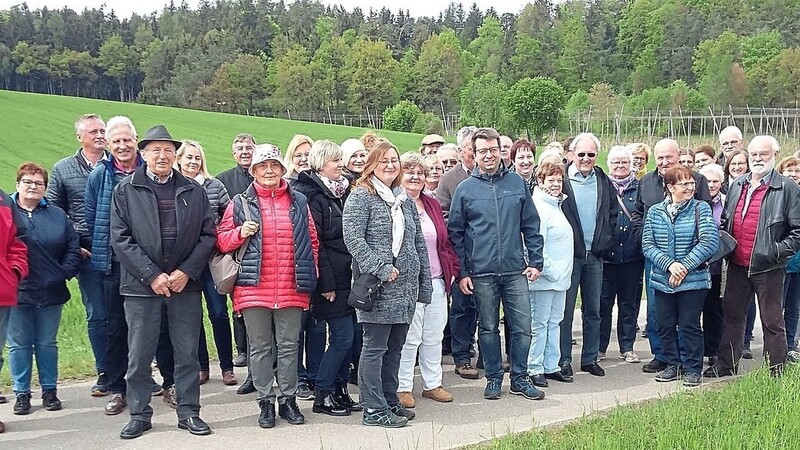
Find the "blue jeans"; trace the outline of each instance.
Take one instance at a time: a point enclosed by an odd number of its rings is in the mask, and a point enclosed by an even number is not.
[[[531,343],[527,362],[529,375],[537,375],[559,371],[560,349],[560,323],[564,316],[566,297],[566,291],[542,290],[538,291],[530,290],[532,323],[531,328]]]
[[[98,373],[105,373],[105,359],[108,334],[107,329],[105,300],[103,288],[103,274],[94,270],[90,266],[89,260],[85,260],[81,267],[77,277],[80,293],[86,312],[88,335],[95,361],[95,368]]]
[[[511,327],[511,380],[513,385],[527,375],[527,359],[531,341],[531,307],[527,280],[523,274],[515,275],[473,277],[473,296],[477,305],[480,319],[479,326],[479,339],[487,380],[503,380],[502,356],[499,329],[499,307],[502,300],[507,326]]]
[[[8,331],[9,353],[9,362],[13,383],[13,389],[15,393],[29,393],[32,375],[33,357],[35,353],[39,380],[42,390],[55,390],[57,386],[58,372],[58,355],[57,336],[63,305],[56,305],[43,307],[27,306],[23,305],[11,309]]]
[[[663,346],[663,354],[668,365],[678,367],[687,373],[701,373],[704,348],[703,332],[700,325],[700,318],[708,289],[700,289],[670,293],[655,291],[655,298],[658,314],[658,333]],[[683,351],[679,351],[678,346],[678,328],[683,333]]]
[[[7,337],[7,332],[9,321],[9,319],[12,307],[8,307],[0,306],[0,372],[2,369],[4,360],[3,357],[3,350],[4,350]]]
[[[475,304],[474,295],[465,295],[460,290],[457,282],[454,282],[451,291],[452,301],[450,309],[451,349],[453,358],[456,365],[471,363],[470,347],[473,343],[473,339],[477,328],[477,319],[478,313]]]
[[[333,392],[336,384],[343,384],[347,382],[349,375],[350,356],[353,344],[353,323],[352,314],[328,319],[323,322],[328,324],[328,347],[323,354],[316,377],[316,386],[320,391]]]
[[[326,331],[325,322],[316,320],[308,310],[303,311],[299,339],[299,348],[297,369],[299,382],[315,383],[320,363],[323,357],[325,350]],[[305,364],[304,361],[304,352],[305,354]]]
[[[796,336],[798,328],[798,321],[800,321],[800,273],[786,273],[784,283],[784,313],[787,341],[787,347],[790,351],[797,345]]]
[[[583,259],[579,258],[574,258],[571,285],[566,294],[566,298],[564,318],[561,323],[560,343],[561,355],[560,366],[572,364],[572,333],[574,313],[578,291],[580,287],[581,301],[583,342],[581,356],[581,366],[590,365],[596,363],[600,342],[600,298],[602,290],[603,266],[602,260],[590,253]]]
[[[228,317],[227,296],[218,293],[214,287],[214,283],[209,270],[207,268],[201,278],[203,285],[203,292],[205,299],[209,318],[211,323],[221,371],[233,371],[233,350],[231,324]],[[201,365],[201,370],[208,370],[209,361],[206,338],[204,330],[201,330],[200,346],[198,351]]]

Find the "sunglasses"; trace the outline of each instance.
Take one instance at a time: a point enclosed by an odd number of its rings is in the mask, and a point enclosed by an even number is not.
[[[586,157],[590,158],[594,158],[596,157],[596,153],[589,153],[583,152],[581,153],[577,153],[577,157],[582,158]]]

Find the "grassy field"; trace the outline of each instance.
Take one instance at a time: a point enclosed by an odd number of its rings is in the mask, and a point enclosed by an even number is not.
[[[796,425],[800,415],[800,373],[798,366],[791,366],[780,380],[772,379],[766,369],[760,369],[730,383],[723,383],[695,390],[684,390],[668,398],[643,404],[617,407],[608,413],[584,418],[566,426],[508,436],[474,448],[499,450],[522,449],[709,449],[784,449],[797,448],[800,441],[800,429]]]
[[[252,133],[258,142],[271,142],[284,150],[294,134],[305,134],[315,139],[330,139],[339,143],[347,138],[360,136],[365,130],[360,128],[305,122],[217,113],[70,97],[23,93],[0,90],[0,123],[4,124],[0,133],[0,187],[6,190],[13,190],[15,169],[23,162],[32,161],[51,167],[56,161],[75,152],[78,148],[73,125],[76,119],[85,113],[97,113],[107,120],[116,114],[130,117],[142,137],[147,129],[156,124],[165,124],[175,139],[191,139],[199,141],[205,147],[210,173],[215,174],[233,166],[231,144],[235,135],[242,132]],[[418,148],[423,135],[383,131],[379,135],[389,138],[402,152]]]

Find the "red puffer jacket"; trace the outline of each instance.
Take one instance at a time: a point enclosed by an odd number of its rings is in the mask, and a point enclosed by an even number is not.
[[[296,307],[308,309],[310,302],[310,294],[297,292],[295,277],[293,226],[289,214],[291,200],[286,182],[282,181],[280,187],[274,190],[265,188],[256,183],[252,183],[256,189],[261,217],[259,229],[262,244],[259,280],[257,286],[235,286],[233,294],[233,310],[238,311],[251,307],[263,307],[273,309]],[[229,252],[239,248],[244,242],[240,235],[240,227],[236,226],[233,219],[234,202],[230,202],[217,229],[217,248],[223,252]],[[308,229],[312,244],[315,264],[317,261],[319,244],[315,224],[308,210]]]
[[[0,307],[9,307],[17,305],[17,297],[19,282],[28,275],[27,247],[18,236],[18,229],[15,223],[13,200],[4,192],[0,189]]]

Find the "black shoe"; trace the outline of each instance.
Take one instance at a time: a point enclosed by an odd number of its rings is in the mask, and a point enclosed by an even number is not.
[[[62,409],[62,402],[58,399],[56,390],[44,390],[42,396],[42,404],[44,408],[48,411],[57,411]]]
[[[592,375],[596,376],[601,377],[605,376],[605,372],[599,364],[594,363],[589,365],[582,365],[580,369],[581,371],[590,373]]]
[[[667,367],[667,363],[661,361],[655,358],[654,358],[642,367],[642,371],[645,373],[656,373],[665,370]]]
[[[237,354],[233,359],[233,365],[236,367],[246,367],[247,365],[247,358],[246,354],[242,353]]]
[[[104,373],[99,373],[96,383],[92,386],[91,391],[91,395],[95,397],[100,397],[108,395],[110,392],[110,382],[108,376]]]
[[[140,421],[142,420],[131,419],[125,426],[120,433],[120,438],[125,439],[132,439],[136,438],[140,436],[146,431],[150,430],[152,426],[150,422]]]
[[[561,366],[561,373],[566,377],[573,378],[574,374],[571,364],[565,364]]]
[[[575,346],[577,345],[577,341],[576,339],[572,339],[571,342],[571,346]]]
[[[752,360],[753,358],[753,354],[750,348],[746,347],[744,349],[743,347],[741,358],[743,359]]]
[[[236,393],[240,395],[244,395],[252,393],[256,391],[256,390],[252,381],[253,380],[247,380],[237,389]]]
[[[192,435],[196,435],[201,436],[208,435],[212,432],[209,426],[199,417],[195,416],[196,417],[190,417],[186,419],[182,419],[178,421],[178,428],[181,429],[188,430]]]
[[[362,406],[356,402],[350,397],[346,383],[337,383],[335,387],[334,396],[338,404],[342,405],[344,407],[351,412],[359,412],[363,410]]]
[[[16,395],[16,401],[13,407],[13,414],[18,415],[26,415],[30,413],[31,407],[31,393],[21,393]]]
[[[306,400],[306,401],[315,399],[315,395],[313,391],[310,387],[310,383],[300,382],[298,385],[296,392],[296,397],[301,400]]]
[[[350,415],[350,411],[345,407],[338,403],[332,392],[321,391],[318,387],[315,393],[314,405],[313,403],[312,412],[326,414],[332,416],[346,416]]]
[[[735,375],[735,370],[724,368],[718,364],[713,366],[712,366],[707,369],[703,372],[703,376],[709,378],[717,378]]]
[[[676,366],[669,366],[662,371],[658,372],[654,379],[658,382],[670,382],[678,380],[681,376],[679,368]]]
[[[560,382],[570,383],[574,382],[574,378],[572,376],[568,376],[564,375],[562,371],[558,371],[551,373],[545,373],[543,378],[554,380]]]
[[[305,418],[297,405],[296,401],[294,397],[288,397],[285,402],[279,405],[278,413],[280,417],[284,419],[288,422],[293,425],[299,425],[305,423]]]
[[[709,367],[713,366],[718,364],[719,358],[718,356],[709,356],[708,359],[708,363]]]
[[[409,409],[406,408],[399,404],[389,406],[389,410],[394,414],[400,417],[405,417],[409,422],[415,418],[415,413]]]
[[[258,423],[261,428],[271,428],[275,427],[276,421],[275,404],[265,399],[258,400],[258,403],[260,408],[260,412],[258,420]]]
[[[702,381],[701,374],[696,372],[691,372],[693,373],[688,373],[684,375],[683,380],[683,385],[686,387],[695,387],[700,386]]]
[[[541,387],[548,387],[548,382],[544,375],[545,374],[536,374],[538,375],[534,375],[530,376],[530,379],[534,386]]]

